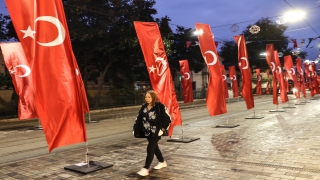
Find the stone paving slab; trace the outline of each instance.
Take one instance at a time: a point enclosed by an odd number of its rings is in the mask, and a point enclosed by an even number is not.
[[[113,167],[98,171],[85,175],[62,169],[66,166],[78,163],[85,159],[86,146],[82,146],[59,151],[54,151],[50,154],[38,155],[31,158],[0,164],[0,179],[51,179],[55,180],[66,179],[163,179],[215,179],[219,180],[230,179],[246,180],[267,179],[320,179],[320,130],[319,115],[320,101],[313,101],[301,107],[288,110],[281,113],[270,113],[269,110],[276,107],[270,103],[269,95],[256,104],[256,113],[265,117],[261,119],[248,120],[244,118],[252,115],[252,111],[244,111],[244,102],[237,102],[228,104],[228,114],[209,118],[205,105],[182,111],[183,117],[189,117],[183,127],[186,136],[199,137],[201,139],[190,143],[178,143],[165,141],[169,138],[165,137],[159,142],[160,146],[169,167],[159,170],[151,170],[149,177],[140,177],[135,173],[144,165],[146,147],[147,143],[145,139],[135,139],[129,134],[117,140],[103,141],[89,145],[89,160],[99,161],[113,164]],[[225,118],[230,123],[237,123],[241,126],[232,129],[224,128],[214,128],[218,124],[225,122]],[[127,115],[119,119],[118,123],[126,127],[132,124],[132,116]],[[106,120],[94,125],[88,126],[89,132],[98,126],[115,126]],[[16,133],[17,138],[22,138],[25,134],[13,131],[9,133]],[[180,134],[180,128],[175,128],[174,134]],[[33,131],[24,133],[37,136]],[[278,109],[287,105],[281,104]],[[155,158],[152,165],[157,163]]]

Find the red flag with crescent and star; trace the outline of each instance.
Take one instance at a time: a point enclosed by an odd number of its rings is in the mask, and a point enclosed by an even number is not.
[[[276,49],[274,52],[274,53],[276,69],[275,71],[276,71],[278,81],[280,85],[280,98],[283,103],[287,102],[288,100],[287,91],[285,82],[283,73],[282,72],[282,68],[279,57],[278,58],[278,53]]]
[[[5,64],[11,76],[12,80],[15,90],[19,97],[18,106],[18,117],[20,120],[25,119],[38,118],[36,111],[35,103],[34,98],[34,92],[32,80],[32,76],[30,66],[25,56],[24,52],[20,43],[18,42],[14,42],[10,43],[0,43],[1,48]]]
[[[296,66],[297,72],[299,75],[299,79],[296,80],[300,82],[300,88],[302,92],[304,98],[305,97],[306,99],[306,92],[305,83],[304,72],[302,68],[302,62],[300,57],[299,56],[296,60]]]
[[[314,95],[315,94],[319,94],[319,84],[317,80],[317,77],[316,66],[315,62],[311,62],[311,69],[312,83],[313,87],[312,87]]]
[[[256,85],[256,93],[257,95],[261,95],[262,93],[262,89],[261,84],[262,86],[261,81],[261,76],[260,69],[256,69],[257,80]]]
[[[223,90],[222,76],[221,74],[219,58],[216,48],[212,32],[211,33],[211,28],[208,24],[204,24],[196,23],[195,26],[198,33],[198,37],[200,49],[203,56],[209,72],[208,87],[206,101],[206,103],[210,116],[213,116],[223,114],[227,112],[226,101]]]
[[[267,77],[267,81],[266,90],[266,94],[270,94],[270,89],[269,91],[270,87],[270,83],[269,76],[270,71],[268,68],[266,71]]]
[[[181,125],[182,123],[179,106],[177,100],[168,61],[167,57],[163,43],[158,25],[156,22],[141,22],[135,21],[134,25],[136,32],[144,57],[148,70],[149,76],[153,90],[157,92],[160,100],[168,109],[171,116],[172,122],[168,131],[170,137],[173,131],[174,126]]]
[[[184,101],[184,103],[188,103],[193,102],[193,95],[192,82],[191,75],[189,67],[188,60],[181,60],[179,61],[180,67],[181,84],[182,92],[182,97]]]
[[[228,84],[226,75],[224,65],[222,65],[220,66],[222,75],[223,78],[222,78],[224,86],[223,85],[223,89],[225,93],[225,98],[229,98],[228,88]]]
[[[288,72],[290,78],[293,80],[295,89],[297,89],[297,91],[295,91],[295,96],[298,98],[300,98],[300,94],[299,91],[300,89],[297,83],[297,79],[295,70],[293,64],[292,58],[291,55],[286,55],[288,56],[284,56],[284,67],[285,67],[287,72]]]
[[[238,36],[234,36],[234,39],[238,47],[238,60],[239,68],[241,72],[242,76],[242,96],[244,99],[246,103],[247,109],[251,109],[254,108],[254,101],[252,88],[252,84],[251,71],[249,63],[247,51],[246,46],[245,37],[242,35]]]
[[[273,94],[273,104],[279,105],[278,101],[277,82],[275,71],[276,68],[274,54],[274,48],[273,44],[267,44],[266,47],[266,60],[272,72],[272,78]]]
[[[238,86],[237,77],[236,75],[235,66],[229,66],[229,77],[232,83],[232,85],[233,97],[236,98],[239,96],[238,90]]]
[[[88,105],[81,76],[73,53],[65,16],[62,1],[58,0],[42,1],[44,0],[6,0],[6,4],[18,37],[24,50],[28,62],[30,66],[34,88],[35,100],[37,113],[45,134],[49,150],[49,152],[58,147],[87,141],[84,113],[88,111]]]

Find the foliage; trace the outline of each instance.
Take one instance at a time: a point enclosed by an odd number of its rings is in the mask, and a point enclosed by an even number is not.
[[[10,75],[7,71],[7,69],[5,73],[0,73],[0,88],[3,88],[8,89],[13,88],[13,86],[12,79]]]
[[[64,0],[66,16],[67,16],[74,52],[85,81],[90,80],[96,81],[101,89],[104,82],[111,88],[116,88],[125,94],[129,93],[127,87],[132,87],[134,79],[132,77],[133,68],[128,69],[127,67],[136,67],[143,62],[143,58],[142,54],[133,25],[133,21],[154,21],[152,15],[156,14],[156,10],[152,8],[155,3],[155,0]],[[126,76],[122,82],[127,84],[125,86],[120,83],[115,83],[119,76]],[[107,72],[111,69],[113,69],[112,73]],[[133,87],[131,92],[134,93]],[[132,73],[124,73],[129,71]]]
[[[0,39],[3,43],[3,41],[8,41],[13,37],[17,37],[14,30],[12,23],[9,16],[7,15],[0,14]]]
[[[262,72],[269,68],[265,59],[265,57],[260,55],[262,53],[266,51],[266,44],[274,44],[274,49],[278,51],[283,53],[283,56],[292,55],[292,48],[288,47],[289,37],[285,36],[284,33],[286,31],[287,27],[283,25],[279,25],[267,18],[262,18],[254,24],[260,27],[260,32],[256,34],[252,34],[249,29],[253,25],[248,25],[242,33],[246,39],[246,43],[249,60],[250,65],[252,70],[255,68],[260,68]],[[228,64],[237,65],[238,59],[237,61],[238,56],[237,47],[234,41],[229,41],[224,43],[224,44],[221,48],[220,55],[225,58],[223,64]],[[299,56],[303,58],[306,56],[306,52],[302,52]],[[282,64],[283,64],[283,57],[279,57]],[[297,57],[292,56],[293,61]]]
[[[176,69],[180,69],[179,60],[188,60],[190,69],[191,70],[195,71],[196,73],[203,69],[204,65],[204,61],[201,53],[199,45],[196,44],[197,38],[196,36],[193,36],[193,29],[189,28],[185,28],[180,26],[178,26],[174,34],[170,37],[173,42],[174,42],[171,47],[173,52],[169,58],[170,66],[171,67]],[[189,48],[186,47],[186,42],[188,42],[188,40],[191,44]]]
[[[0,42],[12,40],[13,39],[17,39],[16,36],[15,31],[9,16],[1,14],[0,15]],[[12,80],[11,77],[8,72],[7,69],[5,69],[5,73],[0,73],[0,88],[4,88],[6,89],[13,88]]]

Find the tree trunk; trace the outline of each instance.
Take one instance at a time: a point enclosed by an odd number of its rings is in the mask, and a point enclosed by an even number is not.
[[[87,58],[85,54],[84,61],[84,79],[83,77],[84,80],[85,92],[87,92],[88,80],[87,65]]]
[[[102,73],[99,78],[98,85],[98,91],[96,95],[96,100],[95,107],[98,108],[100,103],[100,99],[102,87],[104,78],[110,66],[111,66],[113,62],[114,61],[110,60],[106,67],[105,67],[103,72]]]

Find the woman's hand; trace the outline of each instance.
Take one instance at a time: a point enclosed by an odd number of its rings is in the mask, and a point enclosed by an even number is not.
[[[158,133],[158,136],[162,136],[163,132],[161,129],[160,129]]]

